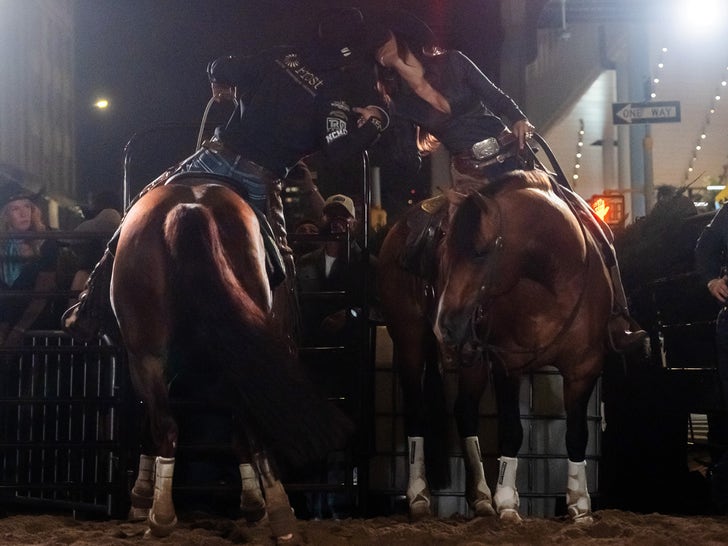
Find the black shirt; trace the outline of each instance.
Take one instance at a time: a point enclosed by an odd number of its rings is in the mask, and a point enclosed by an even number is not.
[[[381,105],[381,100],[376,90],[373,66],[364,64],[344,66],[322,56],[314,49],[281,47],[248,57],[221,57],[210,64],[208,70],[210,81],[236,86],[241,100],[227,125],[215,131],[221,141],[241,156],[266,168],[282,178],[300,159],[320,150],[332,161],[342,162],[354,156],[375,141],[380,131],[372,120],[357,128],[358,115],[351,111],[356,106]]]

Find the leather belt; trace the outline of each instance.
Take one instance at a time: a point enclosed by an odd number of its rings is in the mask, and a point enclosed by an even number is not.
[[[502,163],[508,159],[517,156],[517,138],[510,130],[505,130],[496,137],[490,137],[474,144],[470,150],[454,154],[452,158],[453,165],[459,172],[476,176],[483,175],[486,168],[493,165]]]

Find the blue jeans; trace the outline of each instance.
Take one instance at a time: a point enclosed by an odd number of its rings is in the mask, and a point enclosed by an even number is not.
[[[187,159],[180,163],[178,172],[193,172],[210,173],[225,176],[240,184],[245,190],[248,196],[246,200],[260,212],[267,215],[267,208],[269,188],[267,182],[258,174],[245,169],[247,164],[240,155],[233,159],[217,152],[203,147]]]

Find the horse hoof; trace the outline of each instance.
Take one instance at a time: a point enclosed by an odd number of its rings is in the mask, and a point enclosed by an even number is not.
[[[265,505],[264,507],[256,508],[249,507],[247,508],[242,508],[242,514],[248,524],[256,524],[260,522],[264,517],[266,513]]]
[[[427,518],[432,517],[432,513],[429,502],[423,502],[416,502],[410,505],[409,511],[411,520],[416,521]]]
[[[523,522],[522,518],[516,509],[508,508],[502,509],[499,513],[499,517],[500,521],[510,524],[519,524]]]
[[[129,511],[127,519],[132,522],[144,521],[148,519],[150,508],[141,508],[132,506]]]
[[[594,519],[591,510],[584,511],[580,511],[576,505],[573,505],[568,508],[568,514],[572,521],[577,524],[582,525],[589,525],[593,523]]]
[[[163,538],[170,535],[177,524],[178,520],[176,516],[173,516],[171,520],[167,522],[160,522],[153,512],[150,512],[148,520],[149,528],[145,536],[148,534],[156,538]]]

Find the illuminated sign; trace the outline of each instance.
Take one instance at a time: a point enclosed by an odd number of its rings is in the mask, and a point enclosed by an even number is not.
[[[625,220],[624,213],[624,195],[617,193],[609,194],[595,195],[588,201],[590,206],[597,216],[598,216],[606,223],[611,226],[622,226]]]

